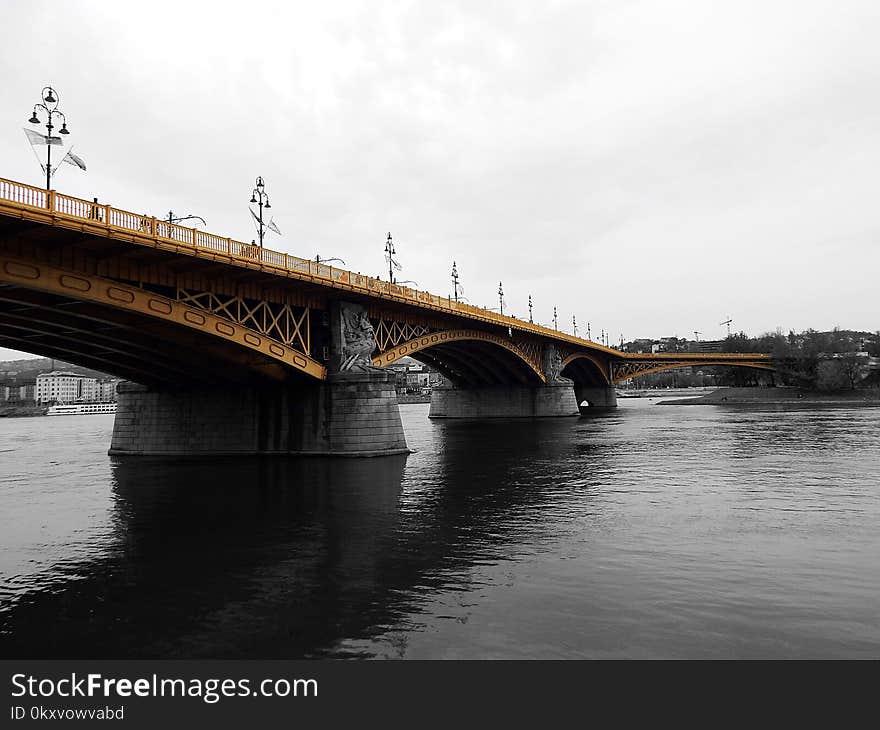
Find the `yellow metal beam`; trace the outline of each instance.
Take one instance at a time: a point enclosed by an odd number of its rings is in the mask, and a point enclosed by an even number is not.
[[[480,330],[466,329],[429,333],[400,344],[389,350],[374,357],[372,361],[375,366],[387,366],[401,358],[431,347],[458,341],[478,341],[491,343],[501,347],[511,352],[534,372],[542,382],[546,382],[546,378],[539,364],[533,361],[530,357],[507,338]]]
[[[612,383],[616,384],[633,378],[648,374],[687,367],[704,366],[724,366],[743,367],[773,371],[774,367],[770,362],[762,360],[736,359],[716,359],[711,360],[671,362],[650,366],[645,369],[634,372],[626,371],[622,374],[613,376]]]
[[[0,282],[68,297],[135,313],[204,333],[260,354],[269,359],[280,363],[319,380],[326,379],[326,368],[315,360],[260,333],[207,312],[145,290],[100,277],[67,270],[45,264],[0,254]]]

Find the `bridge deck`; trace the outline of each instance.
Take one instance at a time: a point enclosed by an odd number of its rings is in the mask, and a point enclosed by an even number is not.
[[[177,225],[155,218],[5,179],[0,178],[0,217],[24,220],[193,258],[209,261],[328,288],[351,292],[363,298],[430,310],[532,334],[605,353],[617,360],[665,360],[707,362],[769,359],[769,356],[751,353],[667,353],[649,354],[627,353],[553,329],[471,305],[349,271],[198,230]]]

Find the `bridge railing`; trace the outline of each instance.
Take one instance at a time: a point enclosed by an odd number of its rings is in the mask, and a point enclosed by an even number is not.
[[[5,200],[34,208],[47,209],[47,201],[48,191],[42,189],[3,179],[0,179],[0,199]]]
[[[107,230],[108,235],[116,230],[134,234],[133,241],[163,247],[173,243],[174,247],[213,252],[250,266],[257,264],[271,267],[277,273],[285,272],[296,277],[320,278],[329,284],[353,289],[443,311],[464,315],[479,320],[575,343],[606,351],[625,358],[626,354],[541,325],[498,314],[488,309],[391,283],[288,254],[233,240],[193,228],[188,228],[153,217],[124,210],[17,182],[0,178],[0,205],[4,201],[44,215],[48,212],[53,219],[83,222]]]

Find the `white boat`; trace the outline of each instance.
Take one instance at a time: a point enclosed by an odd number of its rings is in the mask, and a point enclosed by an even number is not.
[[[50,416],[69,415],[98,414],[103,414],[116,413],[117,409],[117,405],[114,401],[107,403],[92,403],[70,404],[59,404],[50,407],[46,414]]]

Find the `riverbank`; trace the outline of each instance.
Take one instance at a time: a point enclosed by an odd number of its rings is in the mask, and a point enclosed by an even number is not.
[[[880,405],[880,389],[869,389],[826,393],[806,390],[794,387],[729,387],[714,390],[701,396],[661,401],[657,405],[727,405],[750,404],[785,405],[815,404],[830,405]]]
[[[7,405],[0,408],[0,418],[25,417],[40,416],[44,415],[47,409],[42,406]]]
[[[431,394],[398,394],[397,398],[398,404],[419,404],[430,403],[431,399]]]
[[[717,386],[697,386],[685,388],[659,388],[637,389],[630,388],[622,389],[617,389],[617,399],[640,398],[645,398],[650,399],[676,397],[692,397],[707,394],[718,390]]]

